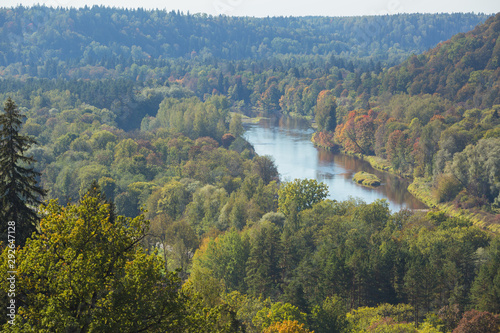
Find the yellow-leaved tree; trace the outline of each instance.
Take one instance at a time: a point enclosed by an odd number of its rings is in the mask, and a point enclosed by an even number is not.
[[[299,324],[299,322],[295,320],[294,321],[288,320],[286,320],[281,322],[277,322],[268,327],[267,329],[262,332],[265,333],[314,333],[314,331],[311,331],[304,327],[304,324]]]

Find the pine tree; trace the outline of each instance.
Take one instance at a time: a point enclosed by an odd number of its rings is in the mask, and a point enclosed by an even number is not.
[[[11,240],[15,238],[15,244],[22,246],[35,229],[35,225],[38,219],[35,209],[40,202],[39,198],[45,194],[44,190],[38,186],[36,178],[41,175],[30,166],[35,162],[33,157],[24,156],[27,150],[36,143],[34,139],[19,134],[24,116],[20,112],[14,101],[9,97],[5,103],[4,113],[0,115],[0,216],[0,228],[1,240],[5,244],[8,240],[8,231],[15,231],[9,234]],[[15,230],[8,228],[8,221],[15,221]]]

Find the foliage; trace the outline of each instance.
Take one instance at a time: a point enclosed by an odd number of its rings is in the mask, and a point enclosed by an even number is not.
[[[191,279],[196,286],[197,283],[202,284],[204,278],[208,275],[217,280],[228,290],[235,291],[246,292],[246,286],[245,282],[242,278],[245,274],[245,270],[250,250],[250,246],[248,238],[240,234],[233,229],[214,239],[206,240],[202,247],[197,251],[193,260],[192,275]]]
[[[490,107],[495,104],[499,104],[498,92],[490,88],[490,84],[498,79],[494,72],[498,67],[498,31],[497,27],[499,15],[496,15],[466,34],[459,34],[425,54],[411,57],[401,65],[392,69],[390,74],[384,79],[384,83],[391,92],[400,91],[408,92],[413,95],[436,92],[449,99],[464,102],[468,100],[475,106]],[[435,76],[436,69],[445,79],[441,80]]]
[[[8,23],[1,36],[1,49],[6,51],[0,62],[0,66],[10,66],[9,71],[14,70],[16,62],[28,65],[26,73],[52,78],[64,75],[106,77],[110,75],[110,68],[120,73],[130,68],[130,77],[144,79],[143,67],[148,63],[158,67],[165,64],[165,58],[193,58],[208,61],[214,58],[230,60],[269,58],[273,56],[292,54],[296,56],[322,54],[345,55],[337,61],[348,63],[348,59],[374,57],[376,61],[391,63],[404,59],[412,53],[424,51],[459,32],[467,31],[486,19],[486,15],[464,14],[411,14],[361,18],[334,18],[308,17],[289,19],[195,15],[163,10],[131,10],[95,6],[72,10],[40,6],[28,7],[19,6],[14,8],[3,8],[0,14],[3,22]],[[44,67],[38,71],[30,58],[29,54],[39,54]],[[220,91],[225,85],[216,78],[216,87]],[[175,33],[158,33],[158,31],[175,31]],[[9,43],[16,45],[16,51],[11,49]],[[377,27],[368,32],[366,26]],[[310,33],[305,34],[303,29],[309,29]],[[57,35],[52,31],[61,31]]]
[[[70,329],[80,332],[119,330],[139,330],[160,331],[170,327],[175,328],[183,310],[184,298],[178,293],[179,281],[175,273],[162,271],[163,265],[156,255],[148,255],[138,245],[144,235],[147,224],[142,215],[133,219],[115,215],[112,206],[105,202],[98,189],[94,186],[77,205],[60,206],[55,200],[42,207],[43,217],[40,223],[40,233],[27,241],[27,245],[16,252],[18,273],[16,280],[16,299],[19,311],[15,326],[6,323],[4,331],[43,332],[63,331]],[[2,255],[5,259],[9,251],[7,247]],[[8,270],[4,267],[4,277]]]
[[[310,316],[308,317],[311,327],[315,333],[339,332],[337,333],[345,332],[349,332],[350,328],[350,324],[347,320],[345,307],[342,301],[339,297],[335,296],[326,298],[320,305],[315,305],[311,312]]]
[[[22,122],[24,117],[13,100],[9,98],[5,101],[4,113],[0,115],[0,217],[2,221],[0,230],[1,240],[4,244],[15,244],[22,246],[34,230],[39,218],[34,207],[40,203],[40,197],[46,193],[37,183],[37,178],[41,175],[30,166],[36,162],[32,156],[25,156],[28,149],[37,142],[30,137],[20,134]],[[7,223],[12,220],[16,225],[10,227]]]
[[[31,331],[56,331],[61,327],[82,331],[103,330],[206,332],[251,332],[288,330],[325,332],[368,331],[451,331],[468,308],[497,312],[497,241],[464,219],[447,217],[443,212],[390,212],[385,200],[367,204],[355,198],[342,202],[326,201],[327,187],[311,179],[281,183],[272,157],[258,155],[243,137],[242,114],[278,112],[315,120],[319,130],[313,137],[316,144],[367,156],[382,167],[407,177],[418,176],[417,185],[436,198],[466,209],[480,206],[493,214],[498,208],[498,129],[500,122],[498,99],[498,15],[469,33],[459,35],[393,68],[388,67],[484,20],[486,16],[470,14],[436,15],[419,14],[356,18],[242,18],[106,8],[58,9],[22,6],[0,10],[3,40],[11,43],[0,52],[0,98],[15,97],[27,119],[19,129],[21,137],[35,136],[40,145],[30,148],[43,187],[49,189],[48,197],[68,206],[46,203],[41,231],[19,252],[21,306],[19,316]],[[76,202],[86,188],[96,180],[113,204],[107,203],[95,191]],[[363,31],[367,25],[376,27],[367,40]],[[144,218],[152,219],[147,236]],[[83,235],[92,224],[95,234]],[[480,323],[469,314],[464,321]],[[180,279],[187,282],[179,293]]]
[[[435,190],[435,196],[438,203],[452,201],[458,194],[462,188],[463,185],[452,175],[441,174],[438,177]]]
[[[284,320],[284,321],[272,324],[267,329],[262,332],[267,333],[310,333],[311,331],[305,328],[303,324],[299,324],[299,322],[295,320],[294,321],[288,320]]]
[[[375,132],[374,117],[376,114],[371,110],[366,114],[361,110],[350,111],[343,123],[338,125],[336,129],[336,141],[342,145],[344,149],[357,153],[362,153],[368,155],[372,154],[374,150],[375,140]]]
[[[500,195],[500,169],[498,169],[500,152],[500,139],[496,138],[482,139],[475,145],[468,145],[463,152],[459,153],[454,156],[451,168],[454,175],[467,189],[473,195],[479,197],[483,196],[491,203],[495,203],[500,202],[500,198],[497,197]]]
[[[272,332],[279,331],[280,327],[283,329],[282,325],[296,325],[300,332],[306,320],[306,314],[299,311],[298,308],[288,303],[275,302],[277,303],[272,304],[270,308],[265,307],[258,312],[253,319],[254,324],[265,332]],[[296,324],[292,323],[296,321]]]
[[[361,172],[358,172],[354,175],[353,180],[357,183],[368,186],[379,186],[381,182],[379,178],[375,175],[363,171],[359,171]]]
[[[395,306],[388,304],[383,304],[375,308],[364,307],[353,310],[346,316],[352,326],[354,331],[359,332],[367,331],[370,332],[383,332],[392,328],[394,329],[394,332],[399,332],[397,325],[411,321],[412,317],[413,308],[406,304],[399,304]],[[415,326],[411,325],[410,332],[416,332]],[[407,332],[404,329],[403,332]]]
[[[500,313],[500,286],[499,282],[500,276],[500,256],[499,249],[500,243],[498,237],[495,237],[490,244],[487,250],[486,262],[481,267],[477,277],[474,282],[472,289],[472,293],[471,298],[476,309],[483,311],[488,311],[494,313]]]
[[[279,229],[273,224],[267,221],[265,221],[256,226],[251,237],[250,250],[246,266],[246,273],[245,282],[248,286],[248,294],[254,297],[261,297],[265,298],[269,297],[276,299],[281,292],[280,288],[281,274],[280,260],[281,252],[281,245],[279,241],[280,235]]]
[[[324,131],[326,132],[335,130],[337,124],[336,113],[336,107],[337,107],[334,95],[331,91],[324,90],[319,93],[316,105],[315,112],[315,120],[319,131]]]
[[[488,312],[482,312],[475,310],[472,310],[465,312],[457,327],[453,331],[453,333],[466,333],[470,332],[485,333],[489,333],[498,332],[500,325],[500,319],[498,316]]]
[[[221,333],[241,333],[246,332],[245,327],[241,321],[236,318],[236,313],[230,305],[224,302],[219,302],[211,306],[208,305],[202,294],[196,292],[192,284],[188,282],[183,286],[182,290],[188,297],[186,304],[186,316],[178,329],[173,332],[196,333],[210,333],[214,332]]]
[[[159,107],[157,118],[162,127],[173,129],[184,134],[192,139],[200,137],[209,136],[219,141],[227,130],[226,119],[228,114],[227,101],[224,97],[219,97],[215,96],[203,103],[197,98],[193,97],[189,99],[178,100],[171,97],[162,101]]]
[[[293,215],[305,209],[312,208],[313,205],[321,201],[326,197],[328,189],[326,185],[311,179],[295,179],[294,181],[282,184],[278,192],[279,197],[278,202],[278,210],[287,216]]]

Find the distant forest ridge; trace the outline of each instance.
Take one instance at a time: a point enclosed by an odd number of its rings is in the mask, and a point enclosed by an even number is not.
[[[57,77],[56,71],[39,74],[36,67],[42,64],[53,67],[76,68],[84,66],[102,66],[108,69],[135,64],[146,64],[152,67],[164,67],[164,60],[173,58],[196,59],[207,63],[216,59],[228,60],[263,59],[284,55],[303,57],[326,56],[377,63],[388,66],[400,63],[412,54],[419,54],[458,33],[469,31],[486,20],[489,15],[468,13],[444,14],[404,14],[380,16],[345,17],[272,17],[264,18],[196,15],[184,14],[177,11],[120,9],[98,6],[77,9],[51,8],[43,6],[27,7],[19,6],[14,8],[0,8],[0,69],[10,66],[23,66],[30,76]],[[2,75],[16,72],[8,71]]]

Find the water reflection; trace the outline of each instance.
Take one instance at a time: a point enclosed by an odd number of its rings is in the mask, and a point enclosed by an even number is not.
[[[282,179],[286,181],[298,178],[314,178],[327,184],[330,190],[329,199],[345,200],[351,197],[358,197],[367,202],[372,202],[378,199],[387,199],[391,210],[395,211],[405,207],[412,209],[421,209],[426,207],[407,191],[408,182],[393,175],[373,169],[369,163],[358,158],[340,154],[335,154],[322,149],[316,149],[310,141],[311,136],[314,131],[305,120],[282,117],[278,119],[266,119],[257,124],[246,125],[245,138],[253,144],[257,153],[261,155],[270,155],[274,158]],[[370,188],[357,185],[351,179],[357,171],[364,171],[375,174],[381,179],[382,185],[375,188]]]

